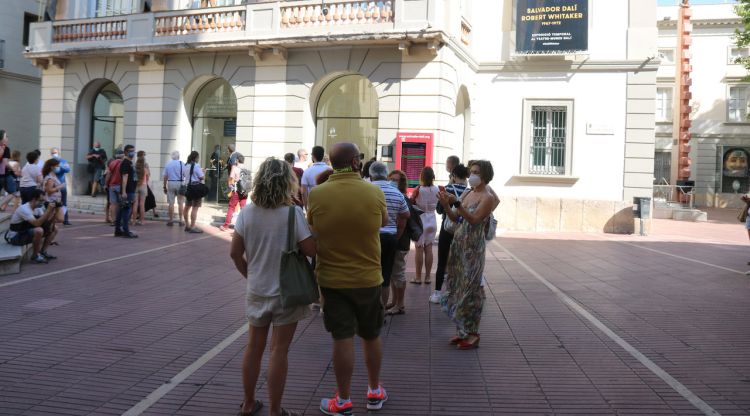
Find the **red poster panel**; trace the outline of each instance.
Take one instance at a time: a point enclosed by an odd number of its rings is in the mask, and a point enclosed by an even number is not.
[[[419,185],[419,179],[422,169],[426,166],[432,166],[433,160],[433,151],[434,133],[410,132],[399,132],[396,139],[395,160],[396,169],[400,169],[406,173],[408,186],[410,190]]]

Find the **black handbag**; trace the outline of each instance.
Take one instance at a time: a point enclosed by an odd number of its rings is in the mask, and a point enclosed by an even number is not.
[[[188,177],[188,183],[185,194],[187,198],[193,200],[202,198],[206,196],[209,192],[208,187],[204,184],[200,182],[196,182],[194,183],[190,182],[192,179],[192,175],[195,167],[195,163],[192,163]]]
[[[155,196],[149,186],[147,186],[147,195],[145,199],[145,211],[149,211],[155,208],[156,207],[156,203]]]
[[[286,250],[282,251],[280,269],[280,295],[282,307],[287,308],[291,307],[308,305],[314,302],[318,299],[318,291],[312,267],[305,256],[299,251],[294,237],[296,233],[296,206],[293,205],[289,207],[287,242]]]

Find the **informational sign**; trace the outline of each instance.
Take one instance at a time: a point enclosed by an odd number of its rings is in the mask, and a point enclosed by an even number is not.
[[[236,119],[230,119],[228,120],[224,120],[223,131],[224,138],[225,137],[236,137]]]
[[[520,54],[557,54],[586,51],[588,50],[588,0],[517,0],[516,27],[516,52]]]
[[[418,186],[421,172],[424,167],[432,165],[433,151],[433,143],[434,137],[433,133],[407,132],[398,132],[396,140],[396,169],[403,170],[407,177],[407,185],[410,189]]]

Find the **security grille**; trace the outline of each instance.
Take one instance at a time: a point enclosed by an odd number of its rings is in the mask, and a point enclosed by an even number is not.
[[[671,152],[667,151],[656,151],[654,159],[654,184],[660,185],[665,184],[669,184],[671,177]]]
[[[565,167],[567,123],[567,108],[555,106],[533,106],[532,111],[532,137],[530,155],[529,174],[552,175],[565,175]]]

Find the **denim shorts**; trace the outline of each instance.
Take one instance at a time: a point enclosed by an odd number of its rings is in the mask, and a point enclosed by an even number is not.
[[[11,175],[6,175],[5,178],[5,188],[9,195],[10,194],[14,194],[19,191],[18,190],[19,186],[18,188],[19,181],[15,176]]]

